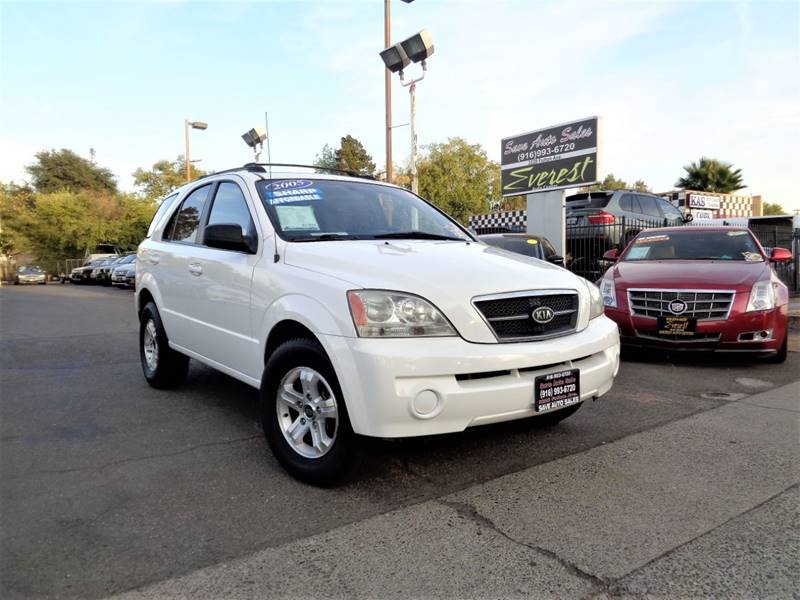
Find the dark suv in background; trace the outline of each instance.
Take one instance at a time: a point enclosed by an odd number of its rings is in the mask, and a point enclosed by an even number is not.
[[[691,220],[691,215],[686,216],[677,208],[668,201],[653,194],[628,190],[577,193],[566,197],[566,217],[568,252],[574,259],[585,261],[587,270],[594,270],[597,262],[605,251],[614,248],[621,250],[643,229],[655,227],[678,226]]]

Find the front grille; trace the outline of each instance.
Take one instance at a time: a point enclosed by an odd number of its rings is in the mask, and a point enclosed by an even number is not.
[[[705,333],[695,334],[690,337],[677,335],[654,335],[650,333],[641,332],[637,330],[636,333],[637,337],[666,342],[674,342],[684,344],[711,342],[718,342],[721,338],[721,333]]]
[[[478,298],[472,302],[492,329],[497,339],[502,342],[533,340],[565,335],[575,330],[578,312],[578,296],[575,292],[559,292],[555,293],[529,292]],[[555,312],[554,317],[546,324],[537,323],[532,317],[533,310],[539,307],[549,307]]]
[[[727,320],[734,298],[734,291],[702,290],[678,290],[628,289],[628,300],[631,313],[636,316],[653,317],[669,316],[676,314],[669,310],[669,303],[675,300],[680,300],[686,303],[687,309],[679,315],[701,320]]]

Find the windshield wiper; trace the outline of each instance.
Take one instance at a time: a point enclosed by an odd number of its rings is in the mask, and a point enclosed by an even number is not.
[[[326,233],[324,234],[292,238],[290,241],[295,242],[304,242],[327,241],[350,240],[364,239],[360,236],[340,233]]]
[[[443,235],[419,231],[408,231],[404,232],[396,232],[377,234],[373,236],[376,239],[418,239],[441,240],[466,241],[468,240],[462,238]]]

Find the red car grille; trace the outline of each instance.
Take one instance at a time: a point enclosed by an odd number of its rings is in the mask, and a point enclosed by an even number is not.
[[[628,289],[628,300],[631,313],[636,316],[653,317],[667,316],[677,314],[670,311],[669,304],[675,300],[682,300],[686,305],[686,310],[678,314],[699,320],[724,320],[728,318],[735,294],[733,291],[704,290],[672,290],[644,289]]]

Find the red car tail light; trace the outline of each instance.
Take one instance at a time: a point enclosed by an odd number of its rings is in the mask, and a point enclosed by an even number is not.
[[[603,210],[601,210],[595,214],[588,216],[588,220],[590,224],[599,225],[609,225],[615,223],[615,217],[613,214]]]

